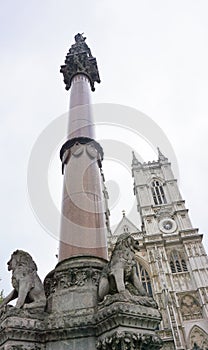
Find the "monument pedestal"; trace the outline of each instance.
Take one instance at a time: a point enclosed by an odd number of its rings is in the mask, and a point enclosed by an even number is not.
[[[56,266],[55,270],[48,274],[45,280],[45,286],[48,303],[47,304],[48,319],[47,326],[46,350],[62,350],[87,349],[96,350],[96,327],[95,316],[97,304],[97,288],[101,272],[106,263],[105,259],[91,256],[77,256],[62,261]]]
[[[98,286],[101,274],[107,263],[104,259],[91,256],[79,256],[64,260],[57,264],[56,268],[46,276],[44,284],[47,298],[47,306],[44,312],[37,309],[22,308],[22,309],[6,306],[1,318],[0,329],[0,350],[99,350],[123,349],[127,350],[136,349],[159,349],[161,344],[159,339],[155,334],[155,330],[158,326],[160,321],[160,315],[157,309],[151,306],[151,299],[147,297],[132,296],[128,291],[106,296],[102,302],[98,303]]]
[[[148,350],[153,349],[160,349],[162,344],[160,338],[154,333],[160,323],[161,317],[159,311],[155,308],[139,304],[126,300],[125,296],[114,295],[113,298],[110,296],[106,298],[106,300],[98,306],[98,310],[96,315],[97,333],[98,340],[97,343],[97,349],[104,350],[116,349],[115,350],[123,349],[127,350],[136,349]],[[118,301],[115,300],[118,296]]]

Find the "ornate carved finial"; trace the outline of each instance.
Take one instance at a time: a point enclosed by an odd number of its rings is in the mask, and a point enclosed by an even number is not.
[[[132,166],[135,165],[141,165],[141,164],[138,160],[135,155],[135,153],[136,152],[132,151],[132,158],[133,156],[132,162]]]
[[[132,166],[142,166],[142,164],[137,158],[134,151],[132,151]]]
[[[163,155],[162,152],[161,152],[159,147],[157,147],[158,153],[158,161],[166,161],[169,159]]]
[[[82,36],[84,35],[79,33],[74,36],[75,42],[70,48],[65,60],[65,65],[62,65],[60,71],[64,76],[64,81],[66,85],[65,89],[69,91],[73,77],[78,74],[83,74],[87,76],[90,82],[91,88],[93,92],[95,90],[94,86],[94,82],[100,83],[100,79],[98,70],[97,65],[96,58],[93,57],[90,49],[86,43],[85,44],[86,37]]]
[[[122,214],[124,218],[125,216],[125,210],[122,210]]]

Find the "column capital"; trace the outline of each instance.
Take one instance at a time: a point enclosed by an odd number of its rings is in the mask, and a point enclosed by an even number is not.
[[[72,80],[76,74],[82,74],[88,77],[92,91],[96,90],[95,89],[94,84],[95,82],[100,83],[99,71],[98,70],[96,58],[92,56],[91,50],[85,42],[86,38],[83,34],[77,33],[74,38],[76,42],[72,45],[67,54],[65,61],[65,65],[61,66],[60,72],[63,73],[65,86],[66,90],[69,90],[71,86]]]

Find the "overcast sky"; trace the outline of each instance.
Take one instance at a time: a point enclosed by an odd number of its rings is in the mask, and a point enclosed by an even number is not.
[[[113,0],[90,0],[86,1],[52,0],[15,0],[5,1],[1,0],[0,27],[0,71],[1,150],[0,154],[1,168],[1,236],[0,267],[1,287],[8,293],[11,288],[10,283],[11,274],[6,270],[6,264],[12,252],[18,248],[28,251],[34,258],[39,268],[39,273],[42,279],[55,267],[58,242],[46,232],[37,220],[29,203],[27,184],[27,175],[28,161],[34,144],[41,133],[54,120],[68,110],[69,94],[65,90],[62,76],[58,71],[77,32],[84,32],[93,54],[97,59],[102,83],[97,85],[92,97],[93,103],[114,103],[132,107],[146,114],[162,129],[174,149],[180,174],[179,185],[194,227],[198,227],[204,235],[204,243],[208,251],[207,194],[207,146],[208,106],[207,102],[208,88],[208,23],[207,19],[208,5],[206,0],[135,0],[129,1]],[[49,179],[60,194],[62,178],[59,168],[57,172],[61,177],[57,181]],[[128,200],[120,187],[119,192],[126,202],[132,197],[132,179],[129,185],[130,193]],[[155,152],[149,160],[150,153],[146,152],[147,161],[158,158]],[[114,175],[107,171],[109,184]],[[112,219],[114,224],[122,218],[118,216]],[[127,208],[119,207],[120,211]],[[122,141],[128,144],[128,139]]]

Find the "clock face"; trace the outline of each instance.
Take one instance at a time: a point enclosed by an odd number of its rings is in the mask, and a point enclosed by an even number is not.
[[[169,218],[164,218],[166,219],[162,219],[159,223],[159,226],[160,230],[164,233],[172,233],[176,230],[177,226],[175,221]]]
[[[166,220],[163,224],[163,228],[167,230],[171,230],[171,229],[173,226],[172,222],[167,220],[167,222]]]

